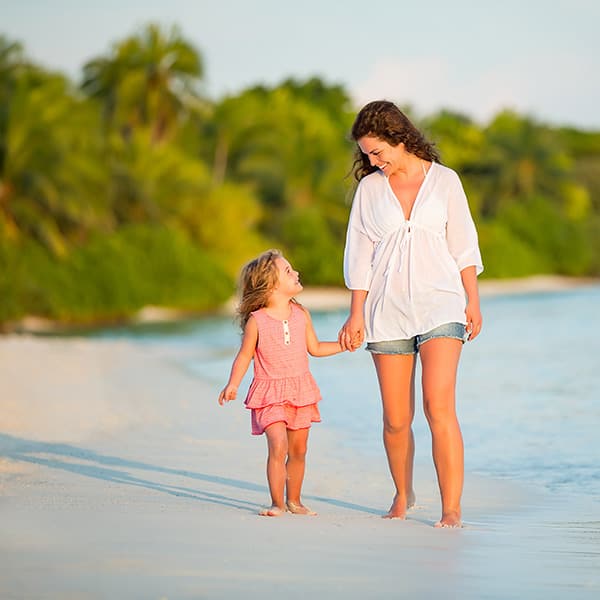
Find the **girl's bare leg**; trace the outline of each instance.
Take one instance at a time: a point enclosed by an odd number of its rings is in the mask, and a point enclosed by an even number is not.
[[[385,518],[405,518],[407,509],[414,504],[413,478],[414,438],[411,426],[414,415],[414,389],[415,355],[396,355],[372,354],[378,376],[383,408],[383,439],[390,470],[396,489],[394,500]]]
[[[267,468],[267,477],[272,503],[270,509],[261,510],[260,514],[264,516],[278,516],[284,513],[286,509],[284,499],[284,493],[286,481],[286,466],[285,462],[288,451],[288,440],[286,426],[284,422],[277,422],[265,428],[265,434],[267,438],[268,449]]]
[[[288,444],[287,473],[287,500],[296,504],[300,504],[301,489],[305,472],[305,461],[309,428],[297,430],[287,430]]]
[[[305,428],[298,430],[287,430],[288,446],[287,471],[287,506],[290,511],[295,514],[306,514],[315,515],[314,511],[303,505],[301,501],[301,492],[305,471],[305,463],[307,448],[307,443],[309,432],[309,428]]]
[[[458,340],[447,338],[434,338],[424,343],[420,348],[423,377],[423,393],[424,411],[431,430],[432,438],[432,452],[441,495],[442,509],[442,517],[435,527],[461,527],[461,499],[464,476],[463,440],[456,413],[455,394],[457,368],[463,343]]]

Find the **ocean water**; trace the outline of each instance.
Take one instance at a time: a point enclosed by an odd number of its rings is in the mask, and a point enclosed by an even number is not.
[[[597,506],[600,517],[600,285],[565,291],[482,297],[483,332],[474,342],[465,344],[459,369],[457,406],[464,438],[466,472],[497,478],[519,481],[565,498],[584,497]],[[363,348],[355,352],[311,360],[311,369],[322,391],[321,413],[324,421],[318,426],[332,428],[339,435],[340,443],[366,454],[382,456],[380,399],[371,357]],[[214,317],[170,325],[148,325],[126,330],[107,330],[98,335],[111,337],[124,336],[142,343],[173,344],[191,351],[182,353],[183,366],[191,373],[218,386],[224,386],[240,339],[237,327],[231,317]],[[345,311],[312,312],[315,328],[321,340],[334,339],[346,316]],[[416,462],[430,461],[430,435],[423,414],[418,390],[415,422]],[[243,398],[251,377],[251,366],[239,392]]]
[[[465,444],[465,528],[444,558],[444,573],[452,573],[448,597],[499,600],[522,598],[529,600],[600,599],[600,399],[600,285],[559,292],[482,297],[484,328],[477,340],[464,346],[459,372],[457,403]],[[376,379],[370,355],[362,349],[355,352],[311,360],[311,367],[324,397],[320,405],[323,422],[317,426],[333,432],[336,443],[384,468],[385,458],[381,437],[381,409]],[[213,385],[215,392],[225,384],[241,337],[231,317],[218,317],[167,325],[147,325],[125,330],[98,332],[103,337],[124,336],[135,343],[175,347],[177,352],[168,352],[187,372]],[[435,487],[429,435],[418,392],[415,430],[417,474],[428,473]],[[334,339],[346,316],[345,311],[313,312],[314,324],[320,339]],[[239,391],[242,398],[251,379],[251,368]],[[409,513],[409,519],[420,520],[420,510]],[[388,498],[382,498],[380,508],[384,510]],[[417,504],[423,490],[417,486]],[[423,487],[428,481],[416,478]]]

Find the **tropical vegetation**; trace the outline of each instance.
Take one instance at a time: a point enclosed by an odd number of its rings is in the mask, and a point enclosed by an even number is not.
[[[12,323],[30,314],[70,323],[98,323],[125,319],[146,305],[174,307],[193,312],[214,310],[232,295],[240,265],[266,247],[281,247],[311,285],[342,285],[342,252],[354,181],[349,174],[353,149],[347,135],[356,109],[344,87],[313,78],[301,82],[290,78],[273,87],[257,86],[214,100],[202,93],[204,63],[200,52],[176,29],[151,24],[109,48],[106,53],[85,63],[80,82],[32,63],[19,43],[0,35],[0,325]],[[456,112],[443,111],[423,118],[412,116],[441,150],[443,162],[461,173],[478,228],[487,277],[510,277],[547,273],[581,276],[600,276],[600,133],[547,125],[530,116],[504,110],[484,125]]]

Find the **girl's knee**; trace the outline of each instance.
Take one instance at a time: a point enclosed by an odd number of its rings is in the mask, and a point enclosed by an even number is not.
[[[287,434],[288,438],[288,454],[290,458],[294,458],[303,459],[307,453],[308,435],[308,429],[301,429],[299,430],[289,430]]]
[[[304,460],[306,456],[307,452],[307,445],[304,441],[304,443],[300,443],[290,444],[288,447],[288,457],[293,460]]]
[[[285,429],[285,425],[281,423],[276,423],[266,428],[265,433],[267,438],[269,457],[281,459],[283,460],[287,454],[288,450],[288,442]]]
[[[287,445],[283,444],[270,444],[268,450],[268,459],[273,460],[280,462],[285,462],[288,453],[287,449]]]

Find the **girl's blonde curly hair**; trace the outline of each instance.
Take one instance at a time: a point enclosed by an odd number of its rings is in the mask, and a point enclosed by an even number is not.
[[[243,330],[252,312],[266,306],[269,297],[278,282],[278,272],[275,260],[283,256],[279,250],[271,249],[264,252],[244,266],[241,272],[239,283],[240,302],[237,308],[237,317]]]

